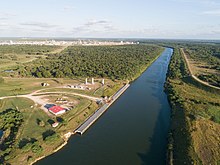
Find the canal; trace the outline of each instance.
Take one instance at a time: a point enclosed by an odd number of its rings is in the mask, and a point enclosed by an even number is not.
[[[79,165],[136,165],[155,164],[160,165],[165,164],[166,155],[167,135],[169,127],[170,117],[170,109],[166,95],[164,92],[164,85],[168,66],[173,50],[169,48],[166,48],[159,58],[135,81],[131,85],[119,99],[109,108],[105,114],[81,136],[78,135],[71,137],[66,146],[56,153],[36,163],[38,165],[47,165],[51,164],[56,165],[64,164]]]

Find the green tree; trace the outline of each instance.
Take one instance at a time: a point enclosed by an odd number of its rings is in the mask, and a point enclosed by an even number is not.
[[[47,70],[45,70],[42,72],[42,76],[46,78],[47,78],[51,77],[51,73]]]

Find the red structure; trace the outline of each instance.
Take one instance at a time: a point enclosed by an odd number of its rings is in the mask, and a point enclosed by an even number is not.
[[[56,105],[51,107],[48,109],[48,110],[55,115],[59,115],[65,113],[66,111],[66,109]]]

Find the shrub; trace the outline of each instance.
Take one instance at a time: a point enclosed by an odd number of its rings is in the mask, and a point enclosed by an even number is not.
[[[40,154],[43,150],[42,146],[41,146],[37,143],[36,142],[32,145],[32,149],[31,147],[33,153]]]
[[[46,138],[55,134],[55,131],[51,130],[49,130],[45,131],[42,135],[44,141]]]
[[[45,125],[45,122],[43,120],[37,119],[37,124],[42,127],[46,126]]]
[[[49,142],[54,142],[58,140],[59,139],[59,135],[55,133],[55,134],[52,135],[45,138],[45,141],[51,143]]]
[[[0,79],[0,83],[4,83],[4,80],[1,76]]]
[[[32,143],[27,143],[26,145],[22,147],[22,150],[25,151],[29,151],[32,147]]]

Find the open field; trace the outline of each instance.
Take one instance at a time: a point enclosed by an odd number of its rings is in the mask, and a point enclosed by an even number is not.
[[[0,72],[3,72],[1,75],[9,75],[7,74],[15,75],[11,72],[12,73],[4,73],[3,71],[6,70],[16,70],[20,68],[22,68],[25,63],[31,62],[37,59],[47,58],[47,55],[61,52],[62,50],[66,48],[66,47],[54,46],[50,46],[30,45],[1,45],[0,48]]]
[[[60,79],[51,78],[53,79],[45,78],[4,78],[4,80],[0,86],[2,92],[0,102],[0,113],[5,113],[5,110],[16,109],[22,113],[22,123],[18,130],[17,134],[13,136],[13,144],[11,149],[6,152],[2,152],[2,156],[6,154],[5,158],[10,163],[27,161],[25,163],[31,162],[37,158],[43,156],[45,156],[52,152],[58,147],[66,141],[64,134],[71,132],[75,129],[100,106],[95,102],[100,99],[102,95],[110,96],[116,92],[120,88],[124,85],[125,81],[118,81],[114,82],[111,80],[105,79],[105,85],[103,85],[99,82],[103,79],[95,79],[95,84],[84,84],[83,79],[79,80],[58,78]],[[52,114],[43,106],[47,104],[55,104],[69,109],[66,113],[59,117]],[[89,86],[90,90],[86,89],[73,89],[68,86]],[[59,127],[53,128],[51,124],[55,122],[59,122]],[[37,147],[40,153],[35,154],[32,147]],[[50,85],[43,87],[41,83],[46,83]],[[50,140],[45,140],[44,136],[47,136]],[[7,132],[4,138],[7,139]],[[53,141],[53,146],[49,141]]]
[[[205,44],[201,45],[197,44],[199,45],[191,45],[185,46],[183,52],[184,52],[186,56],[185,56],[190,66],[190,70],[194,76],[198,77],[201,80],[211,85],[218,87],[220,87],[220,53],[219,46],[217,45],[208,45],[210,44],[203,45]]]
[[[6,99],[0,99],[0,112],[5,113],[5,110],[16,109],[22,113],[23,121],[19,129],[17,134],[13,136],[14,141],[11,149],[3,152],[2,153],[7,161],[12,164],[16,162],[22,162],[25,160],[27,164],[40,157],[45,156],[53,152],[58,147],[66,141],[64,134],[71,132],[75,129],[100,106],[94,101],[89,99],[89,97],[100,97],[104,95],[109,96],[113,94],[124,85],[125,81],[117,81],[113,82],[112,80],[105,79],[105,86],[100,83],[102,79],[95,79],[95,84],[87,84],[91,89],[89,90],[73,89],[68,86],[71,85],[75,85],[86,86],[83,81],[85,79],[78,79],[48,78],[4,78],[4,82],[2,82],[0,86],[1,90],[1,98],[3,95]],[[71,109],[60,117],[50,114],[43,106],[48,103],[51,104],[55,104],[69,109]],[[49,134],[48,137],[52,139],[48,141],[44,139],[44,135],[48,130]],[[59,127],[53,128],[51,124],[57,121],[59,122]],[[34,146],[39,149],[39,153],[35,154],[33,150]],[[50,85],[43,87],[41,83],[46,83]],[[7,133],[4,137],[7,138]],[[49,141],[53,141],[53,144]]]
[[[94,85],[86,85],[92,89],[88,90],[81,90],[67,87],[67,83],[66,85],[63,85],[62,91],[65,92],[70,93],[72,92],[82,94],[86,94],[90,96],[96,96],[100,97],[105,96],[111,96],[127,82],[125,81],[114,81],[114,82],[110,80],[106,79],[105,81],[105,85],[103,85],[99,82],[102,82],[100,81]],[[50,88],[37,92],[56,92],[61,90],[62,89],[58,87],[56,88]],[[81,84],[85,86],[83,83]]]
[[[218,164],[220,161],[219,157],[220,153],[220,143],[219,134],[218,130],[220,126],[220,91],[214,88],[202,84],[191,77],[183,56],[178,48],[175,48],[174,54],[171,60],[168,73],[166,88],[168,95],[169,100],[171,104],[172,110],[172,118],[171,129],[168,148],[169,154],[169,161],[175,164],[180,164],[184,162],[186,164]]]
[[[0,88],[1,91],[0,96],[8,96],[22,94],[26,94],[31,93],[37,90],[42,90],[50,88],[58,87],[62,87],[65,84],[79,84],[84,82],[84,79],[83,81],[79,79],[79,80],[72,79],[52,78],[11,78],[5,77],[3,83],[1,83]],[[47,83],[50,85],[48,86],[42,87],[41,83]]]
[[[101,81],[103,79],[95,79],[95,84],[93,85],[90,84],[86,85],[86,86],[91,87],[91,90],[83,90],[71,88],[68,87],[68,85],[80,85],[85,86],[85,80],[81,78],[77,79],[59,78],[9,78],[5,77],[3,82],[1,83],[0,88],[1,91],[0,96],[14,96],[19,94],[19,95],[31,93],[35,91],[38,92],[51,92],[60,91],[62,88],[62,91],[69,92],[83,93],[89,95],[100,96],[100,98],[103,94],[111,96],[116,90],[123,86],[123,83],[126,83],[126,81],[114,81],[107,79],[105,79],[105,84],[106,85],[102,86]],[[41,83],[47,83],[50,85],[48,86],[42,87]]]
[[[204,73],[207,75],[217,75],[217,77],[219,77],[217,71],[218,70],[211,70],[207,71],[207,70],[203,72],[203,69],[198,69],[197,65],[195,65],[195,62],[191,60],[189,60],[189,54],[186,54],[182,48],[181,51],[181,52],[184,59],[188,68],[190,76],[196,80],[194,81],[198,81],[198,82],[210,87],[213,88],[220,90],[219,84],[217,81],[215,84],[208,82],[202,77],[200,76],[203,75],[204,77]],[[195,76],[196,75],[198,76]]]
[[[15,137],[13,146],[9,158],[9,154],[6,158],[11,160],[10,163],[15,164],[12,162],[23,162],[23,159],[30,161],[28,157],[31,156],[34,160],[37,157],[42,156],[46,153],[48,154],[52,152],[56,147],[60,146],[60,144],[64,142],[65,138],[63,136],[66,132],[71,132],[92,113],[98,108],[97,102],[90,101],[81,97],[74,96],[69,94],[58,95],[54,95],[50,96],[47,95],[42,98],[45,102],[56,103],[56,97],[60,98],[61,97],[67,99],[69,104],[71,103],[71,105],[57,104],[63,107],[68,106],[68,108],[73,107],[70,110],[60,117],[56,117],[55,115],[49,115],[42,110],[40,105],[36,106],[34,102],[26,98],[20,98],[18,97],[0,100],[1,105],[1,109],[0,113],[5,111],[3,110],[13,108],[17,109],[21,112],[23,117],[23,121]],[[49,142],[45,141],[43,137],[46,131],[53,132],[58,138],[51,140],[53,141],[53,145]],[[43,151],[36,155],[34,154],[31,146],[26,149],[27,145],[32,145],[36,142],[42,148],[44,148],[44,153]],[[59,120],[59,125],[57,128],[53,128],[50,124]],[[34,142],[29,142],[31,138]],[[40,127],[39,123],[43,123]],[[7,136],[7,134],[4,135]]]

